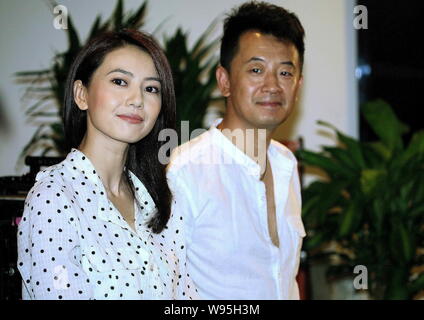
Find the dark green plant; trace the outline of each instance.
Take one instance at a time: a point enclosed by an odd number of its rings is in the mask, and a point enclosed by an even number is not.
[[[65,81],[72,62],[83,45],[96,35],[105,31],[119,30],[123,28],[140,29],[144,24],[147,6],[147,0],[143,2],[137,10],[125,12],[122,0],[118,0],[115,9],[109,18],[103,22],[99,14],[92,26],[88,36],[83,44],[69,14],[68,18],[68,27],[66,31],[68,40],[68,49],[64,52],[56,53],[53,58],[52,66],[48,69],[16,73],[17,81],[28,86],[26,92],[27,97],[37,101],[28,107],[25,113],[29,120],[38,124],[38,128],[31,139],[21,153],[20,158],[21,162],[25,156],[30,155],[41,149],[41,156],[53,151],[57,155],[64,156],[66,152],[65,148],[63,126],[61,120]],[[211,55],[217,41],[206,44],[212,25],[198,40],[190,51],[186,46],[187,35],[178,29],[174,35],[165,40],[165,52],[169,60],[175,76],[175,81],[177,105],[177,114],[180,120],[188,120],[192,130],[202,127],[201,122],[209,102],[213,100],[212,93],[216,86],[213,70],[217,62],[217,58]],[[51,10],[56,6],[56,1],[50,1]]]
[[[218,39],[206,44],[208,36],[216,24],[212,23],[211,25],[196,42],[190,50],[187,46],[187,33],[184,33],[179,27],[173,36],[164,40],[164,48],[173,71],[176,96],[177,110],[177,125],[179,126],[182,121],[189,121],[190,131],[203,127],[202,121],[207,108],[212,101],[222,99],[220,98],[213,98],[213,92],[217,87],[215,74],[214,72],[218,64],[218,58],[211,54],[218,43]]]
[[[305,248],[312,259],[328,255],[336,257],[339,262],[328,269],[328,276],[335,277],[348,274],[352,276],[354,266],[365,265],[368,271],[368,284],[371,296],[378,299],[410,299],[424,288],[424,275],[423,271],[424,258],[424,130],[415,133],[409,143],[405,145],[402,138],[408,129],[398,119],[390,106],[382,100],[366,103],[361,110],[362,114],[379,139],[373,142],[362,142],[343,134],[328,123],[319,122],[323,125],[332,128],[338,136],[339,146],[325,146],[322,152],[299,151],[298,156],[305,165],[314,166],[323,170],[327,176],[326,181],[314,181],[303,192],[303,217],[309,234],[305,241]],[[328,251],[329,243],[338,244]]]

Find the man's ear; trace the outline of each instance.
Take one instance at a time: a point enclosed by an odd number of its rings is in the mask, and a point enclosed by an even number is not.
[[[73,90],[74,100],[80,110],[86,110],[88,109],[87,96],[87,91],[81,80],[76,80],[74,83]]]
[[[229,73],[225,68],[220,65],[221,66],[218,66],[216,70],[216,74],[217,84],[219,89],[224,97],[229,97],[230,95],[230,81],[229,77],[230,77]]]
[[[303,75],[304,74],[300,75],[299,82],[299,88],[302,88],[303,84],[303,79],[304,81],[303,76]]]
[[[300,75],[300,77],[298,81],[298,88],[296,94],[295,101],[297,102],[299,98],[299,92],[303,86],[303,75]]]

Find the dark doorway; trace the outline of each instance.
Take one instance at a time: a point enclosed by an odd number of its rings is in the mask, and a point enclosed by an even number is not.
[[[358,0],[356,5],[366,5],[368,13],[368,29],[358,29],[358,63],[364,74],[359,81],[359,99],[361,103],[377,98],[381,98],[390,104],[402,122],[408,125],[411,130],[409,134],[405,135],[405,140],[409,140],[413,132],[423,128],[424,90],[424,1],[407,0],[403,1],[397,0]],[[373,140],[374,136],[362,118],[360,124],[360,138],[365,141]]]

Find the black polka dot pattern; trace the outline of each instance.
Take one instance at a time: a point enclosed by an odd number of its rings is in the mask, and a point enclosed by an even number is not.
[[[154,234],[145,224],[157,210],[151,197],[139,179],[131,173],[131,179],[136,189],[136,195],[139,205],[135,202],[135,231],[133,231],[107,197],[101,181],[89,159],[80,151],[73,149],[63,162],[40,172],[37,176],[36,183],[27,196],[23,217],[18,229],[18,267],[23,280],[23,299],[191,299],[198,298],[197,293],[186,271],[184,244],[184,232],[181,218],[172,215],[166,229],[160,234]]]

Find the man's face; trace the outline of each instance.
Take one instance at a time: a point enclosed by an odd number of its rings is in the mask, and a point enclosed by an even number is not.
[[[229,72],[221,66],[217,70],[217,76],[218,84],[222,94],[227,98],[227,110],[225,121],[229,127],[242,129],[255,128],[274,130],[287,119],[293,109],[302,80],[298,51],[292,43],[283,43],[273,36],[254,31],[248,31],[240,37],[238,50],[231,63]]]

